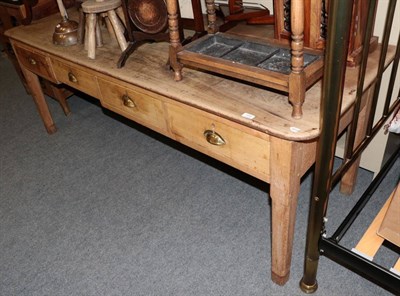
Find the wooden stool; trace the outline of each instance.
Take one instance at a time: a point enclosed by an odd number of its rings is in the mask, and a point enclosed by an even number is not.
[[[108,18],[109,22],[105,22],[113,28],[108,28],[109,33],[113,32],[122,51],[126,49],[128,45],[126,40],[124,36],[124,28],[115,11],[117,9],[121,6],[121,0],[89,0],[82,3],[81,7],[84,14],[87,14],[87,25],[85,29],[86,30],[85,39],[87,42],[88,57],[95,60],[95,50],[96,46],[102,46],[102,42],[99,23],[98,25],[97,18],[98,14],[105,14]]]

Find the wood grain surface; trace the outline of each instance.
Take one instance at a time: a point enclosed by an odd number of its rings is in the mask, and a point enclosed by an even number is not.
[[[174,73],[167,68],[169,44],[165,42],[142,45],[129,57],[125,66],[121,69],[116,68],[121,52],[118,45],[108,39],[108,34],[104,34],[104,46],[96,49],[96,60],[89,59],[83,45],[75,45],[67,48],[58,46],[52,44],[52,36],[55,27],[59,20],[59,15],[53,15],[21,28],[17,27],[6,32],[7,36],[38,48],[52,55],[61,57],[74,63],[122,80],[129,83],[217,115],[274,136],[295,141],[305,141],[317,138],[319,134],[319,115],[321,96],[321,82],[319,81],[306,92],[306,99],[303,108],[303,116],[301,120],[292,119],[291,114],[291,106],[286,95],[261,87],[188,68],[184,69],[184,80],[177,82],[173,79]],[[358,68],[351,68],[347,70],[342,109],[343,114],[351,108],[355,97]],[[369,67],[376,70],[380,51],[376,50],[371,56]],[[365,88],[372,84],[375,72],[368,69],[365,81]],[[74,10],[68,10],[70,19],[78,20],[78,13]],[[393,58],[394,54],[393,48],[389,47],[388,60]],[[243,117],[244,112],[254,115],[254,119],[248,119]]]

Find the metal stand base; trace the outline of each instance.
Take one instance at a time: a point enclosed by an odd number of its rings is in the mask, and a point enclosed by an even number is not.
[[[303,279],[302,279],[299,284],[301,291],[307,294],[311,294],[315,292],[318,288],[318,284],[316,280],[313,285],[308,285],[303,282]]]

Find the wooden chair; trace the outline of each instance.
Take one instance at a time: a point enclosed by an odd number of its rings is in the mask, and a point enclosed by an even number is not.
[[[228,0],[228,4],[218,4],[217,12],[223,21],[223,23],[219,27],[219,32],[224,32],[230,29],[235,26],[241,22],[246,21],[247,24],[256,25],[272,25],[275,23],[274,16],[270,14],[270,10],[260,4],[260,7],[251,7],[241,0]]]
[[[305,9],[304,20],[305,24],[304,37],[304,45],[309,48],[324,50],[325,46],[327,24],[329,0],[304,0]],[[348,49],[347,66],[357,66],[361,58],[362,46],[362,37],[366,27],[368,0],[355,0],[353,6],[352,13],[351,32]],[[291,34],[290,26],[290,21],[291,9],[289,0],[274,0],[275,30],[275,38],[279,40],[288,42]],[[369,47],[371,52],[377,48],[378,44],[378,37],[372,36]],[[375,6],[374,11],[377,11]]]
[[[251,24],[274,24],[274,17],[270,14],[270,10],[266,7],[260,6],[260,8],[256,8],[246,7],[246,3],[243,2],[243,0],[228,0],[229,15],[225,17],[227,21],[239,21],[244,20]]]

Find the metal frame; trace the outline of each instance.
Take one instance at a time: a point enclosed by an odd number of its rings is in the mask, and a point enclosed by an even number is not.
[[[391,100],[399,62],[400,52],[400,37],[398,41],[383,113],[379,120],[374,125],[374,119],[382,77],[385,70],[385,59],[397,0],[390,0],[387,12],[377,76],[374,82],[374,91],[372,99],[371,111],[368,115],[366,137],[354,148],[354,141],[360,109],[369,48],[369,41],[372,35],[374,19],[374,12],[377,0],[369,1],[367,26],[363,39],[364,45],[360,67],[356,98],[351,126],[348,131],[348,140],[343,162],[333,175],[333,164],[337,139],[347,55],[347,46],[349,39],[349,30],[351,23],[351,12],[354,1],[344,0],[330,0],[329,5],[328,36],[326,49],[324,75],[321,106],[321,133],[317,148],[316,165],[309,214],[303,277],[299,284],[304,293],[312,293],[316,291],[318,286],[316,277],[320,255],[324,255],[358,273],[390,291],[399,292],[400,277],[380,266],[354,253],[339,245],[340,239],[348,229],[369,199],[373,190],[384,176],[390,164],[384,167],[374,181],[349,215],[331,238],[324,238],[326,215],[330,192],[334,186],[357,159],[376,135],[390,115],[400,106],[399,93],[396,100],[391,104]],[[399,154],[400,150],[398,149],[390,162],[394,163]]]
[[[323,250],[323,255],[379,285],[393,293],[399,293],[400,281],[400,277],[377,264],[345,248],[339,244],[340,241],[371,198],[372,198],[375,191],[383,180],[389,170],[400,156],[400,147],[398,147],[389,160],[385,164],[361,197],[331,237],[327,238],[322,236],[319,243],[320,250]]]

